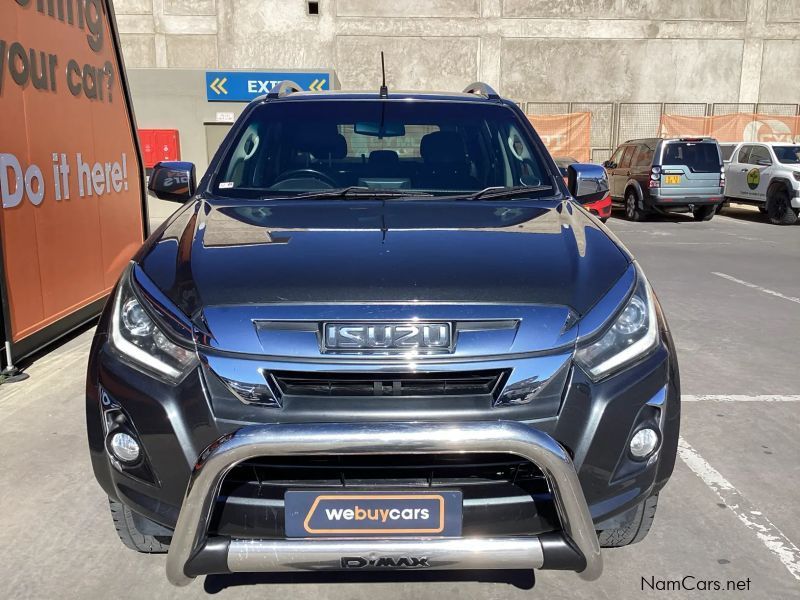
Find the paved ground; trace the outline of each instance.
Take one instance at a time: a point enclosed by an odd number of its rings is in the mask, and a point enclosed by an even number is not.
[[[797,354],[800,343],[800,227],[774,227],[752,210],[733,208],[706,224],[682,217],[638,224],[612,219],[609,225],[641,260],[664,305],[680,352],[684,391],[681,456],[673,478],[663,493],[653,531],[642,544],[605,553],[606,569],[601,581],[586,585],[572,573],[542,572],[536,575],[482,572],[469,579],[430,580],[401,573],[353,580],[332,587],[325,579],[222,576],[204,578],[181,590],[170,587],[164,577],[164,556],[137,555],[123,548],[116,538],[104,496],[92,477],[86,449],[83,401],[84,370],[91,332],[84,332],[28,367],[29,381],[0,387],[0,598],[173,598],[196,597],[381,599],[408,598],[628,598],[701,597],[777,599],[800,598],[800,503],[797,499],[800,477],[800,385],[797,374]],[[749,592],[651,591],[644,579],[657,589],[686,576],[695,577],[686,581],[702,588],[702,580],[749,580]]]

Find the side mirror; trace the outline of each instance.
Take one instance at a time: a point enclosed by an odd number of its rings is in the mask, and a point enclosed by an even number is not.
[[[183,203],[190,199],[195,194],[196,186],[195,164],[188,162],[176,161],[174,162],[160,162],[155,165],[149,179],[148,190],[154,194],[158,199]]]
[[[608,160],[603,162],[603,167],[604,167],[608,169],[612,169],[616,168],[616,164],[612,161]]]
[[[609,189],[608,178],[605,169],[600,165],[586,163],[588,164],[573,164],[568,167],[568,188],[571,194],[578,203],[585,204],[595,202],[604,198],[608,193]]]
[[[771,166],[772,163],[771,160],[762,158],[757,160],[757,165],[760,166]]]

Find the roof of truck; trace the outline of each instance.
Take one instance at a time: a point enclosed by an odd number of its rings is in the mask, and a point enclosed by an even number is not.
[[[800,142],[782,141],[774,141],[770,142],[762,141],[741,141],[739,142],[726,142],[721,144],[726,145],[735,145],[737,146],[749,144],[753,144],[764,145],[774,147],[793,147],[800,146]]]
[[[299,85],[289,80],[285,80],[275,84],[268,94],[256,98],[252,102],[257,102],[281,100],[387,100],[414,101],[412,100],[474,102],[483,103],[489,101],[494,103],[501,102],[508,103],[509,101],[503,100],[493,88],[484,82],[475,82],[468,85],[460,92],[438,91],[432,91],[422,92],[418,91],[388,90],[385,84],[375,91],[351,91],[331,90],[309,91],[302,90]]]
[[[301,91],[278,97],[271,97],[267,95],[263,95],[255,99],[254,102],[267,101],[330,100],[384,100],[391,101],[396,100],[411,101],[415,100],[472,102],[481,103],[498,101],[498,99],[472,93],[454,92],[435,92],[401,91],[391,90],[387,97],[381,97],[378,92],[359,92],[333,90],[329,91]]]

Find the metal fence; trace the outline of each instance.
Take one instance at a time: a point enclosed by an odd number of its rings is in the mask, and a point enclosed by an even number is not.
[[[756,104],[754,103],[717,103],[712,105],[710,116],[717,116],[738,113],[751,113],[755,112]]]
[[[751,113],[768,114],[780,116],[791,116],[800,115],[798,111],[798,104],[773,103],[718,103],[710,105],[708,116],[716,116],[737,113]]]
[[[612,103],[572,103],[572,112],[589,112],[591,116],[590,142],[591,146],[591,160],[594,162],[602,162],[610,158],[613,144],[613,136],[614,108]]]
[[[615,147],[620,143],[630,139],[658,136],[662,113],[697,117],[724,115],[734,113],[755,113],[785,116],[800,115],[800,104],[759,103],[657,103],[567,102],[520,102],[519,104],[527,114],[536,115],[561,114],[576,112],[591,112],[591,154],[593,162],[601,162],[609,158]]]
[[[800,111],[797,104],[786,104],[764,103],[760,103],[756,105],[756,113],[773,115],[788,116],[800,115]]]

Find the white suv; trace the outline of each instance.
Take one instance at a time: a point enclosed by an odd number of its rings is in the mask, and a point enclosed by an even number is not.
[[[731,201],[756,205],[762,213],[766,213],[773,224],[792,225],[798,220],[800,212],[800,144],[743,142],[738,144],[726,166],[726,180],[724,193],[727,201]]]

